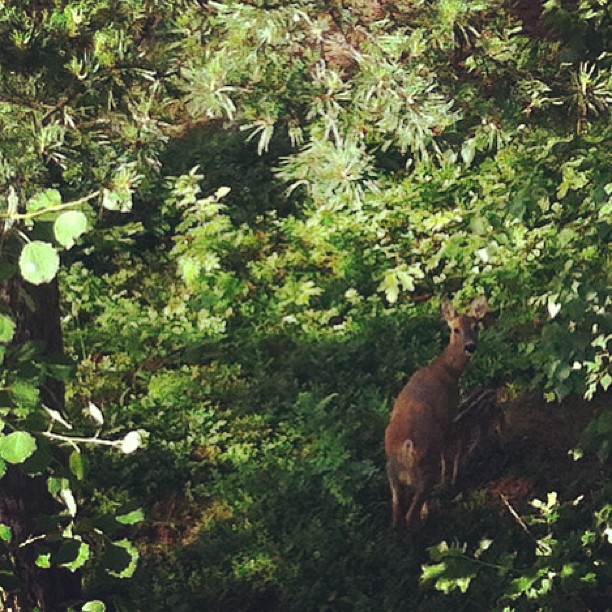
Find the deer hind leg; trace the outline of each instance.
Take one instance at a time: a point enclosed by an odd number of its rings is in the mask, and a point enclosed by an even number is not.
[[[435,455],[414,468],[412,481],[414,488],[414,492],[411,503],[405,516],[406,527],[411,530],[421,522],[425,521],[429,513],[428,501],[434,486],[441,474],[441,467],[438,459]]]
[[[392,525],[393,529],[397,529],[399,525],[401,510],[399,483],[395,482],[395,483],[391,482],[392,506]]]
[[[387,464],[387,473],[391,491],[392,511],[392,528],[399,528],[403,509],[406,504],[406,488],[399,478],[397,465],[391,459]]]
[[[428,491],[422,487],[418,487],[415,491],[409,508],[405,516],[405,522],[407,529],[412,530],[422,520],[422,516],[428,513],[427,505]]]

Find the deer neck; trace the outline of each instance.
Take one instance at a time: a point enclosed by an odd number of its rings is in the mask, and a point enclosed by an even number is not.
[[[454,378],[458,379],[466,368],[470,359],[460,346],[449,344],[445,351],[435,360],[437,364],[447,370]]]

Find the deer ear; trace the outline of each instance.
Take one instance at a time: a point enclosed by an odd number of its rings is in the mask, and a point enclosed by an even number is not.
[[[453,319],[457,318],[458,314],[451,300],[446,297],[442,300],[441,308],[441,312],[443,317],[446,321],[450,323]]]
[[[479,320],[483,319],[487,312],[489,312],[489,307],[487,299],[485,296],[479,296],[472,301],[468,312],[469,316],[473,317]]]

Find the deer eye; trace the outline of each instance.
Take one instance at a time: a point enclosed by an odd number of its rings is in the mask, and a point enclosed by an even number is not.
[[[454,328],[453,331],[456,334],[460,334],[460,329],[458,328]]]

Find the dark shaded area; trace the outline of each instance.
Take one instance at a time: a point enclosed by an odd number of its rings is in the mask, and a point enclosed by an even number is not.
[[[234,126],[228,126],[219,121],[191,128],[182,138],[173,140],[162,157],[165,174],[175,176],[187,173],[197,164],[205,177],[202,191],[206,196],[221,187],[229,186],[232,190],[224,199],[234,222],[253,224],[257,217],[269,211],[275,211],[282,217],[295,211],[295,202],[286,197],[286,185],[274,179],[274,168],[278,166],[282,159],[293,151],[290,142],[281,127],[270,141],[269,151],[261,155],[257,155],[257,137],[246,143],[247,134]]]
[[[47,532],[39,526],[46,521],[56,522],[52,515],[59,510],[59,506],[49,493],[45,476],[30,476],[19,466],[9,466],[6,474],[0,481],[0,522],[11,527],[13,540],[8,545],[15,563],[15,572],[19,580],[18,591],[8,593],[4,604],[7,610],[32,610],[36,607],[49,612],[60,611],[66,608],[72,600],[77,601],[81,598],[81,573],[54,567],[46,569],[37,566],[35,562],[39,555],[49,550],[47,539],[37,540],[39,535]],[[1,299],[15,316],[17,325],[13,345],[20,346],[27,342],[37,342],[43,347],[41,358],[52,358],[63,354],[63,345],[60,321],[59,292],[57,281],[39,286],[30,285],[18,277],[3,282],[0,288]],[[40,388],[41,400],[47,406],[61,411],[64,404],[64,387],[62,382],[48,378]]]

